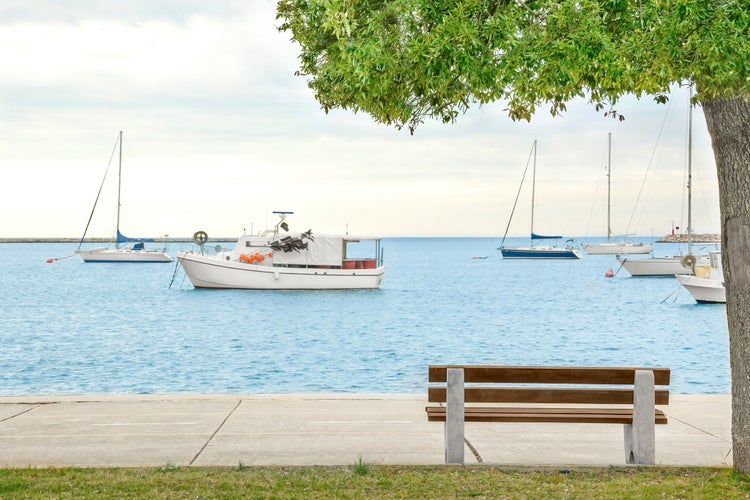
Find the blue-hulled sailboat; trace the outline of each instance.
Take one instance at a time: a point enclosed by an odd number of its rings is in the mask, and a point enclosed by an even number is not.
[[[532,147],[530,158],[533,156],[532,184],[531,223],[531,244],[527,247],[506,247],[504,244],[512,218],[529,164],[527,163],[508,224],[499,249],[504,258],[543,259],[579,259],[582,257],[580,251],[573,246],[573,239],[566,240],[564,248],[551,245],[536,246],[534,241],[545,240],[556,240],[564,238],[558,235],[550,236],[541,235],[534,232],[535,177],[536,175],[536,161],[537,141],[535,140]]]

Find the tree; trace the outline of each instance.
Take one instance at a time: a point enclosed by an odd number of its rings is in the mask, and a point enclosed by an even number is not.
[[[619,99],[626,94],[653,96],[659,102],[667,101],[671,84],[694,84],[694,104],[703,106],[714,151],[719,180],[723,261],[726,289],[732,386],[732,424],[734,469],[750,473],[750,241],[750,6],[742,0],[279,0],[277,12],[281,30],[289,32],[301,48],[299,75],[304,76],[324,110],[339,108],[370,114],[375,121],[414,132],[427,118],[452,123],[471,106],[497,101],[505,102],[510,118],[529,120],[539,106],[547,104],[553,116],[564,111],[571,98],[583,97],[604,114],[623,119],[616,107]]]

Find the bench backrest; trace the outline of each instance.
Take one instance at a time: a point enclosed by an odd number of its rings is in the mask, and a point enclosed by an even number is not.
[[[669,388],[658,386],[669,386],[670,370],[666,368],[616,367],[559,367],[525,366],[449,365],[430,365],[429,370],[429,383],[446,383],[448,368],[463,368],[465,385],[464,398],[466,403],[552,403],[575,404],[632,404],[635,374],[636,370],[648,370],[654,372],[655,398],[655,405],[669,405]],[[428,401],[438,403],[446,402],[446,386],[442,385],[428,387]],[[478,386],[470,384],[494,384],[491,386]]]

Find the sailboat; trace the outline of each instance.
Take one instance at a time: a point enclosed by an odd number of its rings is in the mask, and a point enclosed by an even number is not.
[[[708,255],[698,256],[692,254],[693,239],[692,216],[692,103],[689,102],[688,137],[688,169],[687,192],[688,196],[687,209],[688,225],[687,229],[688,239],[688,251],[686,255],[660,257],[640,258],[617,257],[618,262],[634,277],[671,277],[677,274],[694,274],[693,268],[696,264],[703,265],[708,264],[709,259]],[[692,99],[692,86],[689,93]]]
[[[653,246],[640,243],[635,243],[623,241],[614,241],[612,237],[611,222],[611,133],[608,133],[608,140],[607,182],[607,242],[601,243],[591,243],[582,245],[587,254],[607,254],[611,255],[632,254],[647,254],[653,251]]]
[[[96,206],[96,199],[87,225],[76,252],[84,262],[124,262],[157,263],[172,262],[172,258],[164,251],[146,249],[145,242],[154,242],[153,238],[128,238],[120,232],[120,192],[122,173],[122,142],[123,132],[120,130],[118,140],[119,156],[117,203],[116,234],[115,248],[104,247],[87,250],[82,250],[81,247]],[[133,243],[128,246],[119,246],[124,243]],[[104,178],[106,180],[106,171]]]
[[[536,163],[537,143],[535,139],[532,147],[533,159],[532,182],[531,217],[531,231],[530,235],[531,243],[529,247],[506,247],[504,244],[516,205],[528,167],[528,161],[527,163],[507,227],[499,248],[503,258],[556,259],[581,259],[581,252],[572,246],[572,240],[568,240],[565,247],[561,248],[547,245],[543,246],[534,246],[535,240],[562,239],[562,236],[546,236],[538,234],[534,232],[534,215],[535,193]]]

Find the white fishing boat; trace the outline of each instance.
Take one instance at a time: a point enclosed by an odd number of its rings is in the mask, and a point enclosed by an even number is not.
[[[635,254],[647,254],[653,252],[653,246],[649,244],[613,240],[611,225],[611,133],[608,133],[608,140],[607,180],[607,241],[600,243],[589,243],[582,245],[587,254],[605,254],[612,255]]]
[[[540,246],[533,244],[539,240],[553,240],[562,239],[562,236],[547,236],[538,234],[534,232],[534,217],[537,141],[535,139],[532,148],[533,161],[532,178],[531,211],[531,230],[530,234],[531,244],[527,247],[506,247],[504,244],[516,206],[524,180],[529,165],[528,161],[520,184],[519,189],[508,224],[499,248],[503,259],[579,259],[582,257],[580,251],[574,247],[572,238],[567,240],[564,247],[559,247],[552,245],[546,245]]]
[[[145,242],[153,242],[154,238],[130,238],[123,235],[120,231],[120,210],[121,206],[120,191],[122,175],[122,140],[123,132],[120,130],[117,144],[119,151],[116,232],[114,248],[104,247],[82,250],[81,247],[95,210],[99,196],[98,194],[87,225],[76,252],[84,262],[91,263],[117,262],[142,263],[161,263],[172,262],[172,258],[163,250],[152,250],[145,247]],[[104,184],[109,166],[108,166],[101,185]]]
[[[314,234],[310,231],[299,233],[280,234],[279,229],[289,229],[285,219],[292,212],[275,212],[281,219],[274,229],[258,236],[244,235],[239,238],[233,250],[223,250],[219,247],[215,254],[208,254],[203,246],[208,237],[203,231],[196,232],[194,239],[199,245],[199,251],[178,252],[177,258],[184,271],[195,288],[292,290],[359,289],[379,289],[384,273],[380,238]]]
[[[709,266],[695,266],[694,275],[678,274],[675,277],[680,283],[691,295],[698,303],[726,303],[726,293],[724,285],[724,279],[720,251],[711,251],[709,254],[710,262]]]

